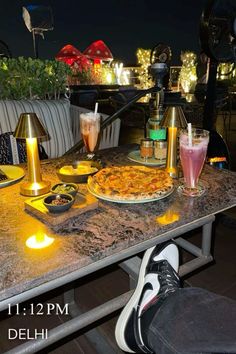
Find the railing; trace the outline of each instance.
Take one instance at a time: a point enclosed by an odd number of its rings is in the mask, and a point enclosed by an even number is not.
[[[101,131],[103,131],[106,127],[112,123],[118,118],[119,118],[120,114],[127,110],[130,106],[136,102],[142,97],[149,93],[157,92],[161,90],[162,89],[157,86],[154,86],[154,87],[144,90],[143,90],[136,95],[122,107],[117,111],[104,120],[101,125]],[[65,156],[69,154],[74,153],[77,151],[78,151],[83,148],[84,144],[83,140],[81,139],[79,142],[74,145],[71,149],[67,151],[64,155]]]

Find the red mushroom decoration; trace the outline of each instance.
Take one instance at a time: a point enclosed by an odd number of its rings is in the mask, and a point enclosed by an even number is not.
[[[75,72],[79,70],[80,72],[84,70],[88,70],[90,69],[92,65],[88,58],[86,56],[82,54],[82,55],[75,60],[72,66],[72,68],[73,68]]]
[[[111,61],[113,58],[112,54],[110,50],[102,40],[98,40],[94,42],[88,47],[87,47],[83,53],[85,55],[89,58],[93,59],[94,60],[94,64],[98,64],[102,61]]]
[[[56,56],[55,58],[60,61],[62,61],[68,64],[69,65],[73,65],[74,62],[78,60],[78,58],[82,56],[82,54],[78,49],[73,46],[69,44],[62,48]]]

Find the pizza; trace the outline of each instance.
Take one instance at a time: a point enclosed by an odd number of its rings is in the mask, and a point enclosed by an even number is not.
[[[113,167],[108,167],[101,170],[93,176],[88,178],[88,188],[98,196],[104,197],[113,200],[127,201],[131,200],[134,201],[159,198],[166,196],[173,190],[173,182],[170,176],[164,169],[158,168],[152,168],[145,166],[117,166]]]

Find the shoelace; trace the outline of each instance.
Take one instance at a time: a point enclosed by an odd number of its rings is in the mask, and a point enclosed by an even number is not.
[[[179,288],[180,281],[178,276],[174,269],[171,266],[167,261],[163,261],[159,263],[159,268],[161,269],[156,272],[158,274],[161,290],[162,288],[162,291],[160,295],[164,295],[174,291],[178,288]]]

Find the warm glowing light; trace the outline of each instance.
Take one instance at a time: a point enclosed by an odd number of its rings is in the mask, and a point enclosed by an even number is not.
[[[126,69],[127,70],[124,70],[124,66],[122,62],[118,62],[114,63],[112,67],[113,67],[113,75],[115,75],[116,83],[119,85],[129,85],[130,81],[130,71]]]
[[[185,96],[186,101],[190,103],[193,101],[193,96],[194,98],[193,94],[191,94],[187,93]]]
[[[54,242],[54,238],[50,237],[43,233],[37,233],[37,234],[30,236],[26,241],[26,246],[32,249],[40,249],[48,247]]]
[[[193,89],[197,79],[196,70],[196,59],[197,57],[195,53],[186,51],[181,53],[181,59],[182,63],[183,63],[181,68],[179,77],[180,83],[184,92],[188,93]]]
[[[115,66],[114,70],[116,77],[117,83],[118,85],[122,85],[121,81],[121,77],[123,69],[123,64],[122,62],[120,63],[116,63]]]
[[[217,79],[224,80],[230,80],[234,78],[236,72],[234,68],[234,64],[230,63],[221,63],[218,65],[217,72]]]
[[[177,128],[175,127],[168,127],[168,141],[167,156],[166,171],[171,175],[169,176],[176,177],[177,175],[177,163],[176,158],[177,152],[176,154],[177,135]]]
[[[208,158],[210,159],[208,160],[210,163],[221,162],[226,162],[226,157],[216,157],[212,158]]]
[[[192,73],[190,75],[190,81],[196,81],[197,77],[196,74]]]
[[[31,185],[32,189],[35,189],[36,190],[40,188],[40,183],[36,182],[32,182]]]
[[[115,75],[113,68],[114,67],[111,67],[105,63],[104,63],[100,70],[99,82],[102,84],[114,84],[116,82]]]
[[[129,70],[124,70],[123,73],[123,80],[122,81],[124,85],[128,85],[130,82],[130,78],[129,80],[130,74]]]
[[[97,58],[95,58],[94,61],[94,65],[99,65],[100,67],[101,63],[101,59]]]
[[[29,144],[31,149],[36,149],[38,147],[37,142],[37,138],[27,138],[26,141],[27,139],[27,144]]]
[[[109,71],[106,75],[106,82],[109,84],[111,84],[113,80],[112,77],[112,75]]]
[[[149,77],[148,68],[150,65],[150,61],[151,49],[148,49],[138,48],[136,52],[137,60],[141,67],[139,71],[139,75],[140,87],[141,89],[145,89],[151,87],[153,84]]]
[[[167,225],[175,222],[179,220],[179,214],[170,209],[171,210],[167,210],[166,213],[165,213],[158,217],[156,219],[157,222],[162,225]]]

